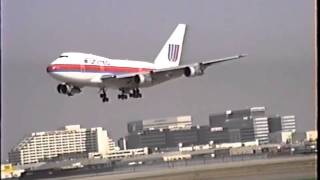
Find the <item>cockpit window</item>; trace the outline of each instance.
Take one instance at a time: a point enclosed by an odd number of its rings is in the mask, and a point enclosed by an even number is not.
[[[67,58],[69,56],[65,55],[60,55],[59,58],[66,57]]]

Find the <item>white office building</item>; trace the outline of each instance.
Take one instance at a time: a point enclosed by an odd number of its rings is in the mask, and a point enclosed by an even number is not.
[[[33,133],[29,136],[25,138],[9,152],[9,161],[14,164],[26,164],[35,163],[56,157],[60,155],[63,155],[75,153],[82,153],[86,154],[91,153],[98,153],[102,155],[105,155],[109,153],[113,153],[117,148],[111,138],[109,138],[107,131],[101,127],[91,128],[81,128],[80,125],[71,125],[63,127],[64,129],[55,131],[37,132]]]
[[[259,144],[264,144],[269,143],[269,133],[268,122],[268,118],[266,117],[258,117],[260,118],[255,118],[253,119],[253,123],[254,133],[255,139],[259,141]]]
[[[287,132],[294,132],[296,131],[295,116],[293,115],[289,115],[291,116],[281,116],[281,123],[282,131]]]

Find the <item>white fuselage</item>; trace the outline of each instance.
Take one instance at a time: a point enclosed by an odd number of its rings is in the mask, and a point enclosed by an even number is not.
[[[110,59],[103,57],[90,54],[70,52],[71,53],[64,53],[57,59],[50,64],[47,68],[47,72],[54,78],[59,81],[74,85],[79,87],[88,86],[95,87],[99,87],[118,88],[116,82],[113,84],[105,84],[101,82],[101,76],[126,76],[124,75],[129,74],[149,72],[155,68],[155,64],[141,61],[121,60]]]

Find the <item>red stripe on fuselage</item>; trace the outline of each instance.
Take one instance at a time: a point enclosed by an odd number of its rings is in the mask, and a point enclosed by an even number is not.
[[[50,65],[47,69],[47,72],[61,72],[65,71],[86,72],[95,72],[108,73],[106,72],[113,73],[127,73],[144,72],[148,72],[152,70],[153,69],[145,68],[127,67],[111,66],[107,66],[89,65],[69,64],[52,64],[54,65]]]

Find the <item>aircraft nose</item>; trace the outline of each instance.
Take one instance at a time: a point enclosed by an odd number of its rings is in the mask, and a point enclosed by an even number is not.
[[[51,73],[52,72],[56,69],[55,65],[49,65],[46,69],[47,73]]]
[[[46,69],[47,73],[53,72],[52,71],[52,66],[50,65],[49,66],[48,65]]]

